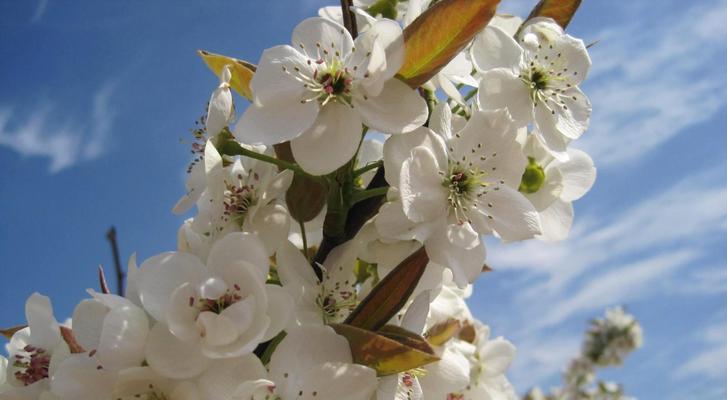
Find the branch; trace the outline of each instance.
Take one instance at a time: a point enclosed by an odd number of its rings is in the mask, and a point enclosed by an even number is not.
[[[109,242],[111,246],[114,262],[117,281],[117,293],[120,297],[124,295],[124,284],[125,274],[122,268],[118,249],[116,231],[115,227],[112,226],[108,231],[106,235]]]
[[[352,4],[351,0],[341,0],[341,5],[344,25],[351,35],[354,40],[358,34],[356,17],[354,12],[351,10]]]

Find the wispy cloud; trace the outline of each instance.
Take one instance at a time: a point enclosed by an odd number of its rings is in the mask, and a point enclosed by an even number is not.
[[[727,235],[727,184],[715,184],[726,173],[723,167],[691,176],[625,210],[620,210],[615,214],[601,212],[579,217],[570,240],[556,244],[546,244],[533,241],[517,244],[491,246],[490,263],[497,269],[516,272],[518,281],[508,283],[508,291],[516,294],[508,305],[518,316],[515,325],[507,321],[489,321],[501,325],[522,350],[515,364],[514,376],[519,384],[528,386],[559,372],[568,358],[576,353],[580,330],[568,331],[563,324],[576,321],[579,327],[584,320],[599,314],[604,307],[662,296],[666,290],[677,286],[677,278],[682,279],[681,270],[702,260],[710,252],[710,246],[717,246]],[[504,312],[507,320],[512,314]]]
[[[690,127],[710,119],[727,105],[727,77],[719,66],[727,56],[727,42],[721,39],[727,36],[727,1],[693,2],[692,8],[669,16],[659,15],[653,9],[648,13],[635,13],[639,19],[630,18],[627,24],[611,28],[595,36],[602,40],[592,50],[594,68],[587,91],[592,100],[594,111],[591,129],[579,143],[592,153],[600,166],[604,167],[632,160],[656,147]]]
[[[48,6],[48,0],[39,0],[33,15],[31,19],[31,23],[36,23],[40,22],[45,14],[46,11]]]
[[[704,350],[698,353],[676,370],[676,375],[680,377],[686,377],[695,375],[700,376],[705,376],[713,378],[724,378],[727,374],[727,347],[727,320],[713,324],[697,335],[699,340],[706,345]]]
[[[109,103],[114,91],[114,85],[106,84],[97,90],[90,105],[90,119],[86,121],[68,121],[55,117],[56,104],[49,102],[28,113],[21,113],[10,107],[0,107],[0,146],[8,147],[26,157],[44,157],[50,159],[49,171],[54,174],[79,162],[92,160],[98,158],[107,146],[115,114],[112,110]]]

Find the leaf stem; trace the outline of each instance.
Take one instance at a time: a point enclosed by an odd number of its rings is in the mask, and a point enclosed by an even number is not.
[[[301,220],[298,221],[300,227],[302,240],[303,244],[303,252],[305,257],[310,263],[310,259],[308,253],[308,246],[307,237],[305,229],[304,222]]]
[[[469,100],[473,97],[478,93],[478,88],[474,88],[464,96],[464,98],[465,102]],[[456,106],[452,108],[452,113],[457,113],[461,108],[461,104],[457,104]]]
[[[385,187],[381,187],[365,190],[361,190],[353,193],[351,203],[354,204],[374,197],[383,196],[387,194],[389,187],[387,186]]]
[[[376,169],[382,166],[383,166],[383,160],[379,160],[374,162],[369,163],[363,167],[353,171],[353,177],[354,179],[358,177],[371,170]]]

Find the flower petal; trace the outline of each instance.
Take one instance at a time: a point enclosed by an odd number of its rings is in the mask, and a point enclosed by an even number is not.
[[[328,58],[322,51],[326,50],[334,55],[337,50],[343,57],[351,52],[354,43],[352,37],[345,28],[341,25],[328,19],[320,17],[312,17],[304,20],[297,25],[292,34],[291,42],[295,48],[300,48],[311,59],[315,60]]]
[[[235,138],[244,143],[269,145],[279,143],[293,139],[302,133],[314,123],[318,114],[319,106],[317,101],[301,102],[300,98],[279,98],[277,102],[264,106],[254,103],[249,106],[235,127],[234,134]]]
[[[233,232],[218,240],[213,246],[208,257],[207,264],[210,271],[214,274],[221,275],[221,271],[229,265],[231,265],[243,262],[254,268],[254,272],[262,281],[266,281],[269,268],[268,254],[265,246],[258,236],[251,233],[243,232]]]
[[[146,361],[153,370],[163,376],[175,379],[186,379],[195,377],[207,369],[210,360],[202,354],[199,344],[191,342],[186,342],[182,341],[173,335],[164,324],[158,323],[153,327],[149,333],[145,347]]]
[[[542,228],[542,232],[537,238],[547,242],[559,241],[567,238],[572,225],[574,214],[572,203],[560,199],[557,200],[544,210],[540,212],[540,216]]]
[[[582,151],[575,149],[568,149],[569,160],[566,162],[558,162],[558,167],[563,177],[563,190],[561,194],[561,199],[568,202],[574,201],[582,197],[590,190],[594,183],[596,178],[596,169],[592,160],[589,155]]]
[[[30,329],[31,344],[48,350],[55,348],[61,338],[58,324],[53,315],[53,309],[49,298],[38,293],[34,293],[26,300],[25,309],[26,320]]]
[[[399,179],[400,183],[400,193],[403,210],[407,217],[414,222],[422,222],[435,219],[446,211],[448,205],[447,200],[447,189],[443,186],[441,172],[447,166],[439,166],[435,157],[429,149],[423,146],[418,146],[412,150],[410,158],[404,161]]]
[[[496,68],[517,69],[523,55],[523,50],[515,40],[512,35],[509,35],[499,28],[494,26],[487,26],[474,40],[470,50],[474,66],[481,72],[485,72]]]
[[[515,241],[529,239],[540,233],[541,229],[538,214],[533,205],[520,193],[516,190],[504,185],[497,185],[487,189],[481,197],[480,204],[487,204],[487,207],[480,207],[478,210],[486,215],[489,227],[502,239],[506,241]]]
[[[401,168],[405,160],[411,157],[411,150],[418,146],[423,146],[428,148],[434,155],[439,166],[443,166],[447,165],[447,157],[446,146],[442,138],[426,127],[422,127],[404,135],[392,135],[384,143],[383,155],[385,171],[385,177],[388,183],[393,187],[399,187],[399,177],[401,173]]]
[[[397,79],[390,79],[384,85],[380,94],[376,96],[361,97],[361,96],[354,97],[353,102],[355,109],[361,116],[363,123],[375,130],[390,134],[411,132],[425,123],[428,116],[428,110],[426,102],[416,91]]]
[[[302,168],[313,175],[323,175],[333,172],[351,159],[355,154],[360,141],[362,128],[361,119],[356,111],[345,105],[337,102],[331,102],[321,109],[315,122],[304,132],[299,136],[291,141],[291,148],[295,159]]]
[[[270,204],[259,209],[255,214],[254,218],[246,223],[245,230],[258,236],[266,247],[269,256],[273,255],[279,246],[287,239],[291,224],[291,220],[287,210],[282,205],[276,204]]]
[[[201,375],[198,381],[198,385],[203,399],[208,400],[230,400],[236,392],[239,385],[243,382],[252,381],[266,377],[267,373],[264,367],[258,358],[253,354],[249,354],[238,358],[226,360],[221,360],[215,363],[206,371]]]
[[[528,88],[525,83],[521,81],[516,74],[507,69],[498,68],[483,73],[479,89],[478,96],[480,107],[485,110],[494,110],[503,108],[507,108],[511,115],[517,126],[525,126],[533,120],[533,105]]]
[[[285,328],[288,324],[292,314],[294,305],[292,297],[280,286],[268,284],[266,288],[268,299],[268,303],[267,314],[270,318],[270,323],[265,334],[261,340],[264,342],[272,339]]]
[[[432,234],[425,242],[426,249],[431,261],[436,264],[451,269],[454,282],[458,287],[463,288],[468,284],[473,282],[481,273],[486,256],[484,244],[477,238],[478,244],[470,249],[465,249],[454,244],[449,237],[446,229],[439,229]]]

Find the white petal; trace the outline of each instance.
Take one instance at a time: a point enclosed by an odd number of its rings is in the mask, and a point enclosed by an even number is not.
[[[486,179],[494,181],[503,181],[511,187],[518,187],[527,163],[527,159],[522,153],[521,147],[517,140],[517,130],[504,109],[493,111],[475,111],[466,126],[459,132],[459,136],[450,141],[449,145],[453,150],[453,157],[465,165],[471,164],[480,168],[482,172],[486,172]]]
[[[188,282],[194,285],[204,280],[208,275],[206,268],[197,257],[190,254],[173,252],[167,252],[150,258],[142,263],[139,273],[139,289],[141,301],[148,313],[158,321],[165,321],[167,304],[173,291],[182,284]]]
[[[537,211],[541,211],[547,208],[562,195],[563,187],[563,177],[559,169],[552,164],[544,169],[545,176],[545,180],[537,192],[534,193],[524,194],[533,205]]]
[[[209,103],[206,120],[205,119],[208,137],[213,137],[222,131],[225,126],[227,126],[232,118],[233,108],[232,95],[228,86],[222,85],[215,90],[211,96]]]
[[[268,304],[267,313],[270,318],[270,324],[266,332],[261,341],[266,341],[272,339],[282,330],[287,326],[291,317],[294,305],[292,297],[280,286],[268,284],[266,287],[268,298]]]
[[[227,235],[215,243],[210,251],[207,262],[208,268],[215,274],[221,274],[221,270],[227,267],[226,266],[243,262],[254,268],[253,270],[262,281],[266,280],[269,268],[268,254],[265,246],[262,242],[259,237],[251,233],[243,232],[234,232]],[[231,282],[227,280],[228,284]]]
[[[229,344],[236,340],[239,335],[237,325],[230,318],[223,314],[218,314],[208,311],[202,311],[197,318],[197,323],[201,326],[203,346],[224,346]]]
[[[426,122],[428,115],[428,110],[426,102],[416,91],[397,79],[390,79],[385,83],[382,91],[378,96],[360,97],[354,97],[353,102],[355,109],[361,116],[363,123],[375,130],[389,134],[410,132],[421,126]]]
[[[96,358],[107,368],[115,370],[141,365],[145,357],[144,352],[144,346],[149,330],[149,322],[145,312],[134,305],[113,308],[104,319],[103,330],[97,350]]]
[[[274,103],[264,106],[254,103],[249,106],[235,127],[234,132],[235,138],[244,143],[269,145],[279,143],[293,139],[309,128],[314,122],[318,114],[319,106],[317,101],[301,102],[300,98],[290,98],[281,98]]]
[[[294,286],[304,286],[312,289],[316,287],[318,280],[312,268],[301,251],[289,242],[285,242],[279,249],[276,255],[277,263],[277,269],[281,282],[285,286],[291,285]]]
[[[287,45],[281,45],[264,50],[255,73],[250,83],[251,88],[255,97],[255,104],[268,106],[277,104],[283,99],[300,102],[306,90],[305,86],[292,75],[297,67],[304,75],[313,76],[313,68],[307,64],[308,59],[296,49]]]
[[[190,283],[185,283],[178,287],[171,295],[167,308],[167,321],[169,329],[175,336],[185,341],[195,341],[199,339],[201,331],[195,322],[196,318],[199,313],[199,300],[195,288]]]
[[[427,398],[442,399],[446,399],[449,393],[456,393],[462,390],[469,383],[470,375],[470,368],[468,360],[463,356],[447,348],[444,352],[440,361],[426,365],[427,374],[419,379],[423,392]]]
[[[441,172],[447,166],[439,166],[435,157],[430,150],[422,146],[418,146],[412,150],[410,158],[404,161],[399,179],[400,183],[400,193],[403,210],[407,217],[414,222],[422,222],[432,220],[443,214],[448,207],[447,198],[447,189],[443,186]]]
[[[417,240],[424,241],[430,232],[430,224],[417,224],[411,221],[406,215],[403,210],[402,203],[399,201],[385,203],[380,209],[375,220],[375,224],[377,231],[382,237],[390,239],[407,240]]]
[[[202,398],[206,400],[229,400],[236,391],[240,383],[265,378],[267,373],[264,367],[258,358],[255,355],[251,354],[238,358],[226,360],[221,360],[200,376],[198,383]]]
[[[265,189],[261,196],[260,200],[264,205],[275,199],[283,196],[290,186],[294,176],[294,171],[286,169],[275,175]]]
[[[466,223],[456,223],[447,225],[446,230],[446,234],[449,241],[456,246],[469,250],[480,244],[479,236],[470,224],[465,222]]]
[[[167,328],[164,324],[158,323],[153,327],[149,333],[145,348],[146,360],[152,369],[161,375],[169,378],[180,379],[192,378],[203,372],[207,367],[209,363],[208,359],[202,353],[198,343],[186,342],[182,341],[174,336]]]
[[[481,196],[480,204],[487,204],[486,209],[480,206],[480,211],[487,215],[488,224],[497,234],[502,239],[508,241],[516,241],[531,238],[540,233],[541,229],[537,211],[529,201],[520,193],[516,190],[504,185],[499,185],[490,188]],[[491,203],[492,207],[488,207]]]
[[[535,120],[536,126],[542,133],[547,143],[550,143],[549,136],[561,135],[568,139],[578,139],[587,129],[590,121],[591,107],[590,100],[577,87],[573,87],[564,91],[561,98],[565,106],[556,104],[552,101],[548,101],[546,108],[541,102],[535,109]]]
[[[373,369],[357,364],[329,362],[321,365],[311,365],[308,369],[301,371],[279,386],[279,392],[283,399],[318,400],[340,399],[353,400],[370,400],[376,389],[377,385],[376,373]]]
[[[401,168],[405,160],[411,157],[411,150],[418,146],[426,146],[434,155],[439,166],[447,166],[447,154],[445,144],[442,138],[426,127],[421,127],[410,133],[403,135],[392,135],[385,141],[383,152],[385,171],[385,177],[388,183],[394,187],[398,187]]]
[[[458,287],[463,288],[468,284],[474,282],[481,273],[486,256],[484,244],[478,239],[478,244],[474,247],[468,250],[457,246],[450,241],[446,233],[446,229],[439,229],[428,238],[425,242],[426,251],[431,261],[441,266],[451,269],[454,282]]]
[[[431,297],[431,292],[427,290],[416,296],[411,304],[408,308],[401,322],[401,327],[417,334],[423,333],[424,328],[429,311],[429,307],[432,300]]]
[[[59,330],[59,326],[53,315],[53,310],[49,298],[38,293],[34,293],[26,300],[25,309],[26,320],[30,329],[31,341],[32,345],[48,350],[55,348],[61,339]]]
[[[295,48],[299,48],[307,54],[309,58],[316,60],[322,58],[326,59],[321,49],[327,49],[332,55],[336,50],[343,56],[351,52],[353,45],[353,40],[348,32],[342,25],[327,19],[319,17],[313,17],[304,20],[296,26],[292,34],[291,43]]]
[[[440,102],[434,109],[430,118],[429,128],[441,136],[448,141],[453,137],[452,126],[452,112],[450,106],[445,102]],[[399,137],[402,135],[394,136],[395,137]]]
[[[355,40],[355,46],[357,51],[353,53],[347,63],[350,69],[357,67],[355,74],[370,96],[377,96],[381,91],[386,80],[394,76],[403,64],[404,58],[404,44],[402,30],[397,22],[383,19],[378,21],[369,29]]]
[[[258,236],[265,246],[269,255],[273,255],[277,249],[287,238],[290,230],[291,220],[287,210],[282,205],[276,204],[273,204],[259,208],[255,214],[254,218],[246,223],[245,230]]]
[[[206,177],[204,167],[204,162],[196,161],[189,172],[185,186],[187,190],[185,194],[178,200],[173,209],[174,214],[179,215],[188,211],[197,201],[206,187]]]
[[[454,84],[453,82],[448,79],[442,73],[438,73],[432,80],[435,84],[441,88],[443,92],[453,100],[460,104],[465,104],[465,101],[458,88]]]
[[[525,126],[533,120],[533,104],[531,100],[529,90],[525,83],[520,80],[516,74],[509,70],[500,68],[488,71],[482,74],[482,78],[479,89],[478,98],[480,106],[485,110],[494,110],[503,108],[507,108],[517,126]]]
[[[86,350],[97,349],[104,323],[104,319],[109,312],[109,308],[99,301],[94,299],[84,299],[75,307],[72,318],[73,332],[75,339]]]
[[[558,199],[544,210],[540,212],[540,216],[542,228],[542,233],[537,238],[544,241],[559,241],[567,238],[572,225],[574,214],[572,203]]]
[[[98,364],[94,359],[89,357],[85,354],[75,354],[65,359],[53,376],[51,384],[51,389],[54,394],[60,398],[66,399],[89,400],[105,400],[110,399],[110,394],[113,388],[115,379],[115,375],[111,370],[101,369],[97,369]],[[18,400],[31,398],[19,397]],[[11,400],[16,398],[10,397]]]
[[[558,163],[558,167],[563,177],[563,190],[561,194],[561,199],[568,202],[574,201],[582,197],[590,190],[596,179],[596,169],[592,159],[585,152],[575,149],[568,149],[569,160],[566,162]]]
[[[303,374],[308,368],[319,367],[327,362],[352,363],[352,358],[348,342],[344,337],[337,335],[329,326],[306,325],[290,331],[277,347],[271,358],[269,366],[270,376],[275,383],[282,384],[286,379],[286,375]]]
[[[481,360],[482,372],[486,377],[496,377],[505,373],[506,373],[515,356],[516,350],[514,345],[508,341],[502,338],[498,338],[488,341],[479,351],[479,359]]]
[[[361,119],[356,111],[345,105],[337,102],[331,102],[321,109],[316,120],[309,129],[291,141],[291,148],[295,159],[302,168],[311,174],[320,175],[331,173],[349,161],[355,154],[359,144],[362,130]]]
[[[523,50],[514,39],[512,35],[509,35],[499,28],[490,25],[485,28],[474,40],[470,51],[474,65],[479,71],[483,72],[498,68],[505,68],[510,69],[517,68],[521,60],[523,54]]]

